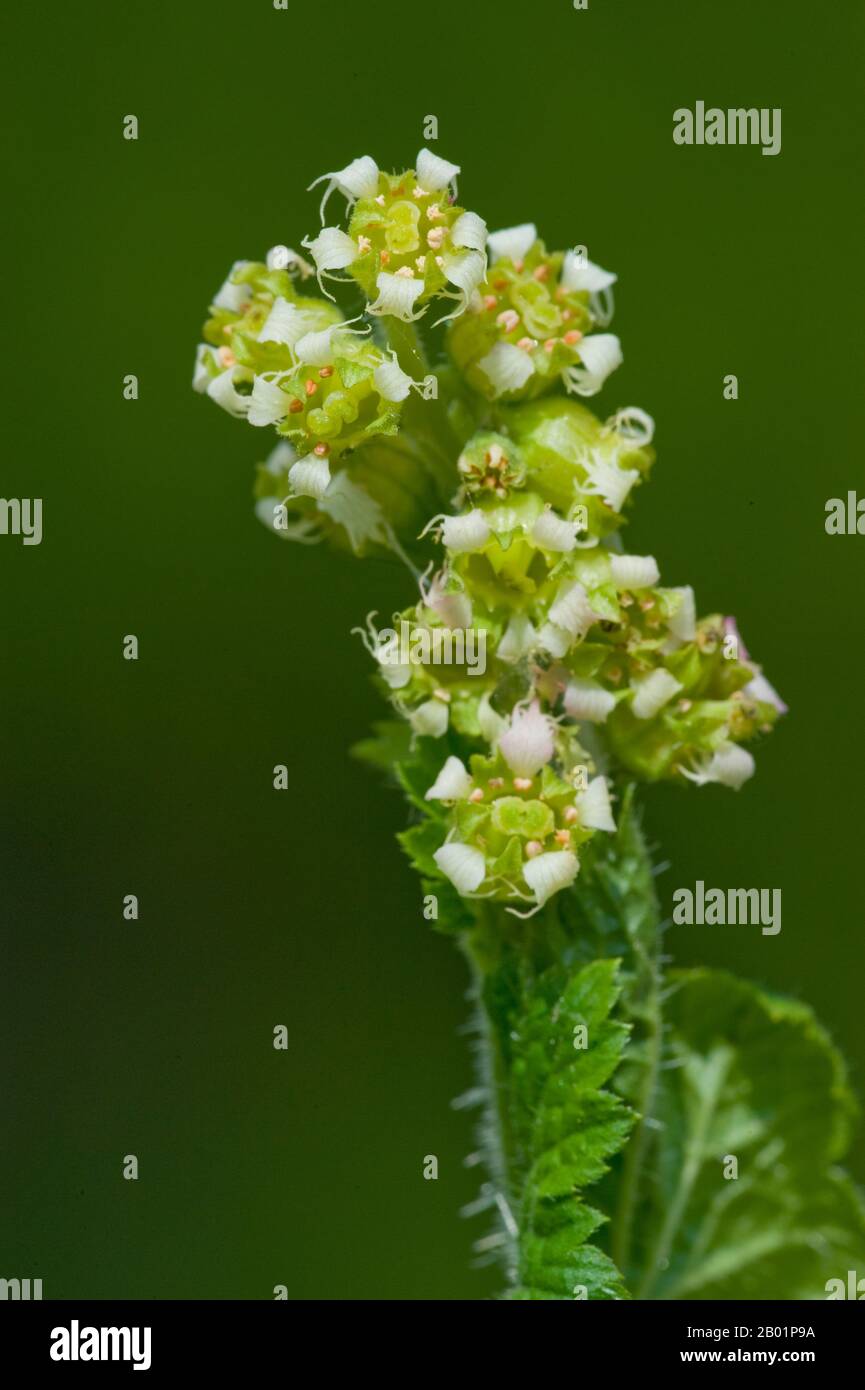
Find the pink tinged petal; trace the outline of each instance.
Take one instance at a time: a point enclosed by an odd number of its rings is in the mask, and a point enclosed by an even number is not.
[[[751,699],[772,705],[781,714],[788,714],[789,708],[762,672],[758,672],[744,688],[744,693]]]
[[[554,750],[553,726],[551,720],[541,713],[539,703],[536,699],[527,709],[514,709],[510,727],[500,738],[499,747],[511,770],[519,777],[532,777],[551,760]]]

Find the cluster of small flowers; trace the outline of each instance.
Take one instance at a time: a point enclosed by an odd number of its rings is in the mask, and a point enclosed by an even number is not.
[[[419,320],[434,300],[452,302],[445,341],[454,368],[436,369],[436,380],[452,390],[447,419],[462,421],[451,512],[433,516],[424,529],[442,544],[446,556],[437,573],[421,576],[418,603],[395,619],[400,628],[362,633],[390,698],[417,738],[447,741],[449,749],[425,799],[444,826],[434,863],[460,892],[539,907],[578,876],[580,851],[596,834],[615,831],[607,767],[649,780],[677,778],[738,788],[753,774],[754,760],[741,743],[770,727],[785,707],[745,651],[731,618],[697,618],[691,587],[663,587],[655,557],[624,553],[618,534],[631,491],[646,479],[653,461],[651,417],[632,406],[602,423],[570,395],[593,396],[622,359],[619,340],[608,332],[615,277],[575,251],[549,253],[531,223],[489,234],[480,216],[455,205],[458,167],[423,149],[412,170],[386,175],[368,155],[326,176],[319,234],[302,241],[314,264],[289,251],[285,267],[238,262],[214,300],[197,357],[194,384],[232,414],[275,429],[281,440],[261,470],[258,507],[266,522],[288,502],[301,510],[284,533],[302,541],[339,533],[360,554],[370,542],[398,550],[407,519],[396,512],[413,485],[382,486],[378,436],[400,434],[389,454],[418,471],[407,398],[422,389],[371,329]],[[366,298],[362,314],[345,321],[324,283],[346,275]],[[347,228],[323,224],[334,191],[347,201]],[[314,274],[325,298],[303,293]]]
[[[490,263],[484,293],[473,293],[469,313],[453,324],[448,333],[448,350],[472,387],[492,400],[515,401],[541,395],[560,380],[569,391],[585,397],[595,395],[623,359],[618,336],[592,331],[608,325],[613,315],[612,287],[617,277],[589,261],[582,250],[548,254],[533,224],[523,224],[491,234],[488,241]]]
[[[629,554],[604,543],[589,521],[588,501],[596,498],[591,471],[601,439],[607,450],[604,467],[638,479],[648,469],[653,425],[646,413],[633,409],[585,431],[582,451],[557,456],[555,470],[549,469],[549,436],[541,450],[518,446],[510,436],[483,432],[468,443],[459,462],[464,509],[431,522],[447,553],[443,567],[423,580],[418,604],[395,618],[406,632],[399,645],[370,626],[366,639],[393,704],[419,737],[442,738],[449,732],[483,750],[463,760],[450,753],[426,796],[450,807],[449,825],[435,862],[461,893],[530,901],[534,911],[577,876],[579,847],[599,831],[615,830],[608,785],[600,765],[608,758],[628,773],[649,780],[671,777],[738,788],[753,774],[754,760],[741,742],[769,728],[785,706],[743,649],[730,619],[713,616],[698,621],[691,587],[662,587],[655,557]],[[551,399],[531,428],[561,438],[561,420],[584,408]],[[612,512],[609,493],[622,505],[612,478],[602,505]],[[567,511],[553,506],[549,494],[571,498]],[[482,648],[489,658],[482,666],[464,655]]]
[[[390,354],[342,318],[337,308],[321,298],[299,294],[288,269],[270,270],[265,263],[238,262],[214,300],[197,354],[193,385],[233,415],[255,426],[275,426],[278,434],[290,443],[295,455],[288,478],[292,494],[322,500],[332,482],[331,464],[372,436],[397,432],[401,405],[414,384]]]

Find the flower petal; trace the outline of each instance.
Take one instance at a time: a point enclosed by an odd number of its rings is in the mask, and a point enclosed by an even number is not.
[[[560,586],[555,600],[549,610],[549,618],[551,622],[568,633],[574,639],[583,636],[597,619],[589,601],[585,588],[579,581],[566,581]]]
[[[445,160],[424,147],[419,151],[416,162],[416,170],[418,185],[427,192],[436,192],[444,189],[453,181],[460,171],[460,167]]]
[[[451,755],[445,761],[434,783],[425,793],[425,800],[442,800],[447,801],[466,800],[473,787],[472,777],[458,757]]]
[[[496,650],[497,659],[514,664],[527,654],[537,642],[537,632],[526,614],[513,614]]]
[[[515,261],[524,257],[537,239],[536,224],[524,223],[489,233],[488,240],[488,248],[492,262],[507,258]]]
[[[232,283],[232,277],[234,273],[248,265],[248,261],[235,262],[229,275],[223,283],[212,302],[214,307],[225,309],[235,312],[241,312],[246,303],[252,298],[252,288],[248,284],[238,285]]]
[[[493,386],[496,397],[522,388],[534,372],[534,365],[530,354],[510,343],[499,340],[487,354],[478,361],[477,365]]]
[[[414,732],[419,735],[437,738],[443,736],[447,731],[449,715],[448,706],[444,701],[437,699],[432,699],[425,702],[409,713],[409,721]],[[430,799],[429,791],[426,798]]]
[[[246,416],[250,407],[250,396],[239,393],[234,384],[236,374],[241,371],[243,379],[248,380],[250,376],[245,369],[236,366],[222,372],[219,376],[212,378],[206,388],[207,395],[229,413],[238,418]]]
[[[327,459],[310,454],[294,463],[288,473],[288,481],[294,495],[311,497],[317,500],[323,499],[331,480],[329,464]]]
[[[580,821],[584,828],[615,832],[616,826],[611,809],[608,784],[605,777],[600,776],[592,779],[585,791],[577,797],[576,803],[580,816]]]
[[[539,702],[535,699],[528,708],[515,708],[511,719],[510,728],[499,738],[499,748],[512,771],[519,777],[532,777],[551,760],[554,750],[553,726],[551,720],[541,712]]]
[[[461,895],[469,894],[477,890],[486,875],[486,865],[484,857],[480,850],[458,842],[450,842],[443,845],[433,854],[433,858],[439,869],[451,882]]]
[[[608,377],[624,361],[619,338],[613,334],[591,334],[580,341],[577,351],[580,358],[580,365],[564,368],[563,377],[567,388],[584,397],[592,396],[601,390]]]
[[[654,717],[660,710],[683,686],[666,668],[659,667],[633,685],[634,697],[632,703],[632,711],[636,718],[645,719]]]
[[[456,247],[472,249],[479,252],[483,252],[486,246],[487,234],[486,222],[478,215],[471,211],[464,211],[456,220],[450,229],[451,243]]]
[[[534,894],[539,907],[543,906],[554,894],[573,883],[579,870],[579,861],[574,853],[566,850],[543,853],[527,861],[523,866],[523,876]]]
[[[565,256],[561,273],[561,283],[567,290],[595,293],[608,289],[616,282],[618,277],[569,250]]]
[[[391,402],[400,402],[407,398],[414,383],[412,378],[401,369],[395,357],[384,361],[375,369],[373,378],[376,390],[382,398]]]
[[[536,520],[532,529],[531,536],[536,545],[548,550],[558,552],[571,552],[576,546],[577,523],[559,518],[550,507],[546,507]]]
[[[597,723],[604,723],[617,702],[615,696],[600,684],[593,681],[574,677],[569,681],[564,693],[563,703],[566,713],[574,719]]]
[[[249,402],[248,419],[250,424],[260,427],[274,424],[283,419],[288,413],[291,399],[269,375],[257,375],[254,380],[253,390]]]
[[[652,588],[659,582],[660,576],[658,567],[654,557],[616,554],[611,554],[610,561],[613,580],[619,589],[641,589]]]
[[[391,315],[408,323],[417,316],[412,312],[415,302],[424,289],[423,280],[386,272],[379,272],[376,282],[379,293],[375,302],[368,305],[368,312],[377,315]]]
[[[442,541],[446,548],[456,553],[464,553],[482,549],[490,539],[490,529],[482,511],[476,508],[464,515],[443,517]]]

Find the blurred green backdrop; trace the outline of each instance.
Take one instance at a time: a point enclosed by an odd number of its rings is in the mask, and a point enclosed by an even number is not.
[[[758,754],[758,776],[742,793],[656,789],[644,797],[650,834],[673,867],[658,880],[663,894],[692,883],[783,888],[783,930],[677,928],[667,938],[677,961],[721,964],[811,1000],[848,1054],[860,1092],[865,1090],[862,996],[863,538],[825,536],[824,501],[864,484],[861,446],[863,6],[731,0],[724,4],[594,0],[580,13],[567,1],[299,6],[277,12],[268,0],[17,7],[6,17],[14,46],[3,133],[7,211],[4,495],[44,498],[44,543],[36,548],[2,536],[3,1091],[0,1274],[43,1278],[45,1297],[269,1297],[278,1282],[295,1298],[483,1298],[498,1287],[495,1272],[469,1268],[470,1243],[482,1226],[456,1218],[478,1183],[460,1164],[471,1145],[471,1120],[448,1104],[470,1081],[463,962],[421,919],[418,889],[392,838],[405,819],[400,800],[346,755],[381,711],[362,646],[348,631],[367,611],[404,605],[408,586],[397,570],[280,543],[252,518],[252,471],[265,442],[188,389],[203,310],[233,260],[298,240],[318,223],[311,178],[368,151],[386,168],[413,161],[427,113],[440,119],[439,153],[462,164],[461,199],[495,227],[533,218],[551,245],[588,244],[590,256],[619,273],[616,323],[627,356],[596,408],[639,403],[657,418],[655,479],[638,497],[628,546],[657,556],[668,583],[693,582],[703,611],[731,611],[793,712]],[[783,108],[783,152],[673,146],[672,111],[696,102]],[[274,763],[290,765],[292,793],[271,789]],[[140,661],[120,659],[125,633],[140,637]],[[122,920],[124,894],[140,895],[140,921]],[[439,1155],[439,1182],[422,1181],[422,1157]],[[140,376],[140,400],[122,400],[124,374]],[[722,377],[739,375],[740,400],[723,400]],[[288,1025],[288,1053],[271,1047],[276,1023]],[[140,1160],[138,1183],[121,1178],[127,1153]],[[141,122],[137,143],[120,134],[127,113]]]

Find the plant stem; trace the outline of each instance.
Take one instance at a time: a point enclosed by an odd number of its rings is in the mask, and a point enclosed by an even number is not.
[[[420,396],[412,390],[403,407],[403,430],[413,437],[422,450],[442,503],[449,504],[457,483],[456,463],[462,442],[452,428],[445,403],[438,395]],[[416,326],[391,316],[385,316],[382,320],[388,344],[395,353],[399,367],[416,383],[424,382],[431,372],[423,342]]]

